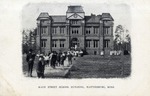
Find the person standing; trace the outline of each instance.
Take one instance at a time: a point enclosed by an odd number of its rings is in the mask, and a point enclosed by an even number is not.
[[[67,55],[68,55],[68,62],[70,66],[72,63],[72,57],[73,57],[71,53],[69,51]]]
[[[44,57],[43,56],[39,56],[39,59],[36,70],[38,78],[44,78],[44,72],[45,66]]]
[[[28,63],[28,76],[32,77],[33,63],[34,65],[35,54],[32,53],[32,49],[30,49],[28,54],[27,55],[26,60]]]
[[[66,53],[62,53],[60,59],[60,63],[63,67],[64,66],[65,54]]]
[[[49,64],[49,56],[46,54],[44,58],[45,62],[45,65],[48,66]]]
[[[57,58],[56,53],[57,52],[53,52],[53,54],[51,59],[51,63],[52,63],[51,65],[54,69],[55,67]]]
[[[52,66],[52,59],[53,53],[54,52],[50,53],[49,58],[49,66],[53,67]]]
[[[57,56],[57,66],[60,66],[60,63],[61,53],[58,53]]]

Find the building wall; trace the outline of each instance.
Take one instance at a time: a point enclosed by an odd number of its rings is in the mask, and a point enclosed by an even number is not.
[[[113,24],[112,20],[111,22],[98,23],[83,23],[83,25],[80,23],[76,25],[64,23],[56,23],[54,22],[48,23],[48,21],[46,22],[41,23],[41,26],[38,25],[37,32],[38,33],[36,37],[37,49],[38,51],[40,48],[40,38],[39,34],[41,30],[42,26],[47,26],[46,29],[46,33],[42,34],[41,35],[41,39],[46,39],[46,46],[41,48],[42,52],[43,53],[47,54],[52,51],[58,51],[56,52],[63,51],[68,51],[71,45],[70,44],[72,38],[76,38],[78,39],[80,44],[79,48],[81,49],[85,49],[86,50],[88,54],[98,55],[105,49],[106,54],[109,54],[109,51],[112,50],[113,50]],[[78,27],[78,34],[72,34],[72,29],[76,27]],[[105,40],[109,40],[109,47],[105,48],[103,43],[104,43]],[[90,40],[90,48],[86,47],[86,40]],[[61,40],[65,40],[64,43],[64,47],[60,47],[60,42]],[[94,45],[94,40],[97,40],[98,42],[98,47],[93,47]],[[56,40],[57,42],[57,47],[53,47],[53,46],[52,42]],[[105,31],[103,27],[108,27],[107,32],[107,33],[108,34],[102,33]],[[59,34],[61,33],[60,28],[63,27],[64,29],[64,34]],[[95,31],[94,27],[95,28],[97,28],[98,33],[94,33]],[[87,33],[86,30],[89,29],[90,31],[90,33]],[[56,32],[55,34],[54,29],[55,27]],[[81,21],[83,21],[82,19]],[[104,36],[102,35],[104,34]]]

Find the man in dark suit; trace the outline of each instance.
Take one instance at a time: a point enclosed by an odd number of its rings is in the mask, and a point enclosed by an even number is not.
[[[57,52],[53,52],[52,58],[51,59],[51,63],[53,64],[51,64],[54,69],[56,65],[57,56],[56,53]]]
[[[44,58],[43,56],[39,56],[39,61],[37,65],[37,68],[36,69],[38,78],[44,78],[44,71],[45,67]]]
[[[26,60],[28,63],[28,76],[32,77],[33,63],[34,65],[35,54],[32,53],[32,49],[30,49],[28,54],[27,55]]]

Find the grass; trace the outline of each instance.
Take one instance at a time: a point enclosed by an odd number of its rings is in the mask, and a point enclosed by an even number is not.
[[[69,78],[122,78],[129,77],[131,73],[131,57],[129,56],[113,56],[109,57],[105,56],[106,57],[95,55],[86,55],[83,57],[76,57],[75,61],[74,59],[73,61],[73,65],[71,69],[70,70],[70,74],[66,77]],[[25,56],[23,56],[23,65],[22,67],[24,75],[26,73],[28,68],[27,63],[25,60]],[[33,68],[33,70],[35,70],[38,59],[39,58],[35,58],[35,62]]]
[[[131,60],[130,56],[115,56],[107,57],[87,55],[88,56],[86,56],[79,58],[78,56],[74,62],[74,64],[70,71],[70,75],[67,77],[72,78],[121,78],[130,76],[131,70]]]

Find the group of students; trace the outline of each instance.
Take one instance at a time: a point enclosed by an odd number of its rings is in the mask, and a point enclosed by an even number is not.
[[[68,59],[68,63],[69,65],[72,64],[72,60],[73,54],[72,56],[71,52],[68,51],[68,52],[59,53],[55,52],[49,53],[49,54],[44,56],[43,54],[37,55],[38,57],[38,62],[36,68],[36,70],[38,78],[44,78],[44,73],[45,65],[47,66],[51,66],[52,68],[56,68],[56,66],[64,66],[64,62],[66,59],[66,58]],[[32,72],[34,61],[36,55],[33,53],[32,54],[32,50],[29,50],[29,53],[27,55],[26,60],[28,63],[28,76],[32,77]]]
[[[64,66],[64,62],[66,59],[67,57],[69,64],[72,64],[72,60],[73,54],[72,56],[71,52],[68,51],[66,54],[66,52],[62,53],[61,52],[59,53],[55,52],[49,53],[50,54],[43,57],[46,59],[44,59],[46,63],[47,66],[52,66],[50,67],[55,68],[57,66]]]

